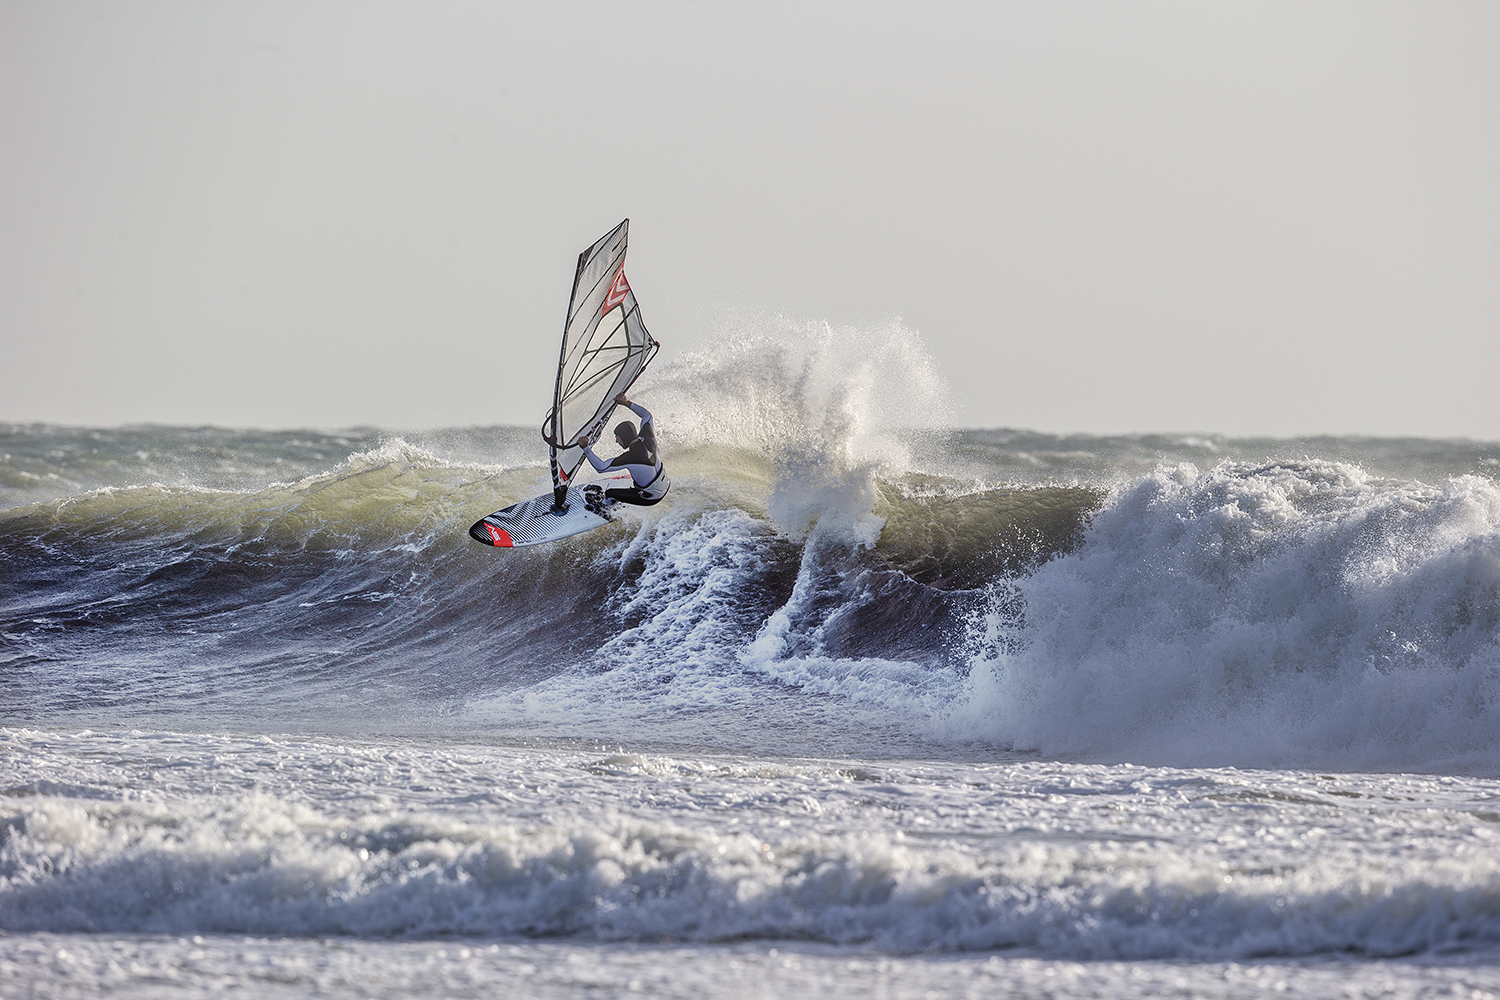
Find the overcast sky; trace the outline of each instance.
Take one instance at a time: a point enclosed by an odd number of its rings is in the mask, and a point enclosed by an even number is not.
[[[948,382],[958,424],[1058,431],[1403,434],[1500,438],[1500,3],[542,3],[0,2],[0,419],[99,424],[145,421],[263,427],[536,423],[545,409],[576,254],[626,215],[633,219],[628,273],[664,357],[708,347],[725,317],[764,311],[851,327],[899,318],[924,338]]]

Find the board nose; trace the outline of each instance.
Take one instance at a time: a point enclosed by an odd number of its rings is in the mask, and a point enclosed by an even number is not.
[[[513,547],[513,540],[507,531],[490,523],[484,518],[472,525],[469,531],[470,536],[477,541],[497,547]]]

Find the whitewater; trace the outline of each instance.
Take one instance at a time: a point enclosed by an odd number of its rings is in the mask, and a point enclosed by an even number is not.
[[[0,996],[477,996],[505,990],[538,997],[1025,996],[1500,996],[1500,443],[1370,438],[1242,439],[1211,434],[1099,436],[953,428],[943,383],[919,336],[898,322],[856,329],[762,317],[728,325],[700,351],[662,358],[631,392],[654,412],[674,488],[666,501],[550,547],[499,552],[466,537],[477,517],[550,488],[545,449],[532,427],[312,431],[0,424]]]

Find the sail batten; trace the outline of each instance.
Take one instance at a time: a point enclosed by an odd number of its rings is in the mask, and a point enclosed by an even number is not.
[[[638,304],[624,272],[629,222],[628,218],[580,254],[562,341],[553,404],[541,431],[551,450],[553,480],[555,491],[571,480],[585,456],[574,443],[582,432],[597,437],[615,406],[614,396],[627,390],[653,358],[658,346],[643,324]]]

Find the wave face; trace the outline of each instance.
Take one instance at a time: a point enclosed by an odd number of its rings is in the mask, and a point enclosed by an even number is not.
[[[469,541],[466,527],[483,514],[548,489],[545,454],[534,429],[497,427],[421,432],[278,433],[154,427],[103,430],[19,425],[0,428],[0,685],[9,722],[92,725],[106,722],[305,731],[470,732],[612,740],[648,733],[662,742],[797,754],[930,753],[975,746],[1101,761],[1423,770],[1500,768],[1500,446],[1469,442],[1056,436],[947,428],[942,385],[919,337],[896,323],[860,331],[761,319],[726,331],[708,350],[653,369],[639,395],[656,413],[675,488],[667,501],[562,544],[503,553]]]

